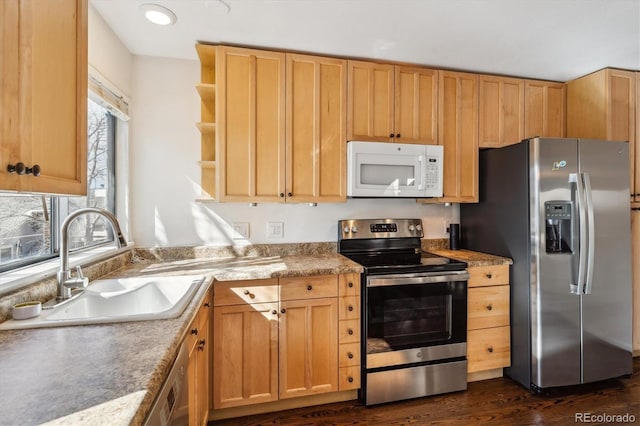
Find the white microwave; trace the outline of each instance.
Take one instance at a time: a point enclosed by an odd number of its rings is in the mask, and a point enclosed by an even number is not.
[[[438,145],[428,145],[373,142],[349,141],[347,145],[347,197],[401,197],[414,198],[443,196],[443,147]]]

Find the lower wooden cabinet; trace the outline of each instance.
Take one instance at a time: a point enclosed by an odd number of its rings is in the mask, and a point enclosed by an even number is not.
[[[640,356],[640,207],[634,207],[631,212],[632,224],[632,283],[633,305],[633,337],[632,342],[633,354],[636,356]]]
[[[209,413],[209,382],[210,350],[211,344],[210,340],[209,323],[211,301],[208,295],[202,304],[196,317],[189,328],[187,339],[187,344],[189,348],[189,360],[187,374],[188,379],[189,407],[189,425],[203,426],[207,424]]]
[[[467,347],[468,373],[474,373],[507,367],[510,365],[510,319],[509,312],[510,306],[509,269],[509,265],[494,265],[468,268],[470,276],[468,283],[468,320]]]
[[[359,388],[360,342],[359,299],[360,274],[332,275],[229,282],[218,282],[214,284],[213,404],[213,409],[222,409],[342,390]],[[251,303],[254,299],[261,303]]]

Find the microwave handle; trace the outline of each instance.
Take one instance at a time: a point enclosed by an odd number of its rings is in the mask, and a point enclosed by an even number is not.
[[[418,190],[424,190],[426,187],[426,160],[425,155],[419,155],[418,158],[418,162],[420,166],[420,181],[418,186]]]

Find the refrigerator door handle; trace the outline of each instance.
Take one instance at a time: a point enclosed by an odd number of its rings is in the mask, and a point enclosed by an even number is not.
[[[586,215],[586,205],[583,182],[581,173],[569,173],[569,182],[576,184],[576,199],[578,211],[578,225],[579,231],[578,252],[579,258],[577,283],[570,284],[570,292],[578,295],[582,294],[584,286],[586,272],[587,254],[586,244],[587,240]]]
[[[587,209],[587,262],[586,275],[583,294],[590,294],[592,289],[593,277],[594,254],[595,248],[594,246],[595,238],[594,210],[592,196],[592,189],[590,179],[590,175],[587,173],[582,173],[585,192],[585,198]]]

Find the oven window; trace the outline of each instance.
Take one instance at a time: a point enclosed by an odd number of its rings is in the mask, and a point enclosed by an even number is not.
[[[360,166],[360,184],[375,185],[411,186],[415,186],[415,167],[410,165],[397,165],[375,164],[370,164],[362,163]]]
[[[458,342],[466,340],[466,283],[441,283],[443,284],[408,285],[368,288],[367,315],[367,354],[431,346]]]

